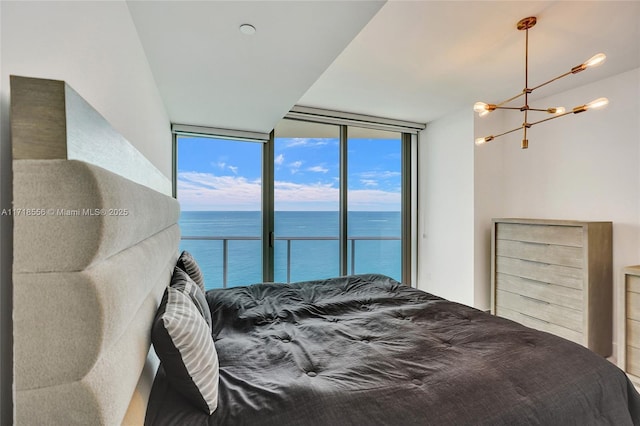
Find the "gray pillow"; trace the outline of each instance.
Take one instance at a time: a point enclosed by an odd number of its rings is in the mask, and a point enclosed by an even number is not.
[[[199,286],[203,293],[206,292],[205,287],[204,278],[201,270],[199,266],[191,254],[187,251],[183,251],[178,259],[176,267],[178,267],[187,273],[195,283]]]

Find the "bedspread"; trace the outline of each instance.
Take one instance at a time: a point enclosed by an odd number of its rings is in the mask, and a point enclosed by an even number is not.
[[[220,363],[220,396],[217,410],[210,417],[194,408],[168,385],[161,367],[153,388],[146,421],[147,425],[263,425],[268,426],[319,425],[510,425],[640,425],[640,398],[623,372],[605,359],[572,342],[406,286],[382,275],[360,275],[292,284],[263,284],[206,292],[213,319],[212,333]]]

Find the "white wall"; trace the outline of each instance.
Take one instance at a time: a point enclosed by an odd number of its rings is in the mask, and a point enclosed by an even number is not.
[[[171,147],[170,123],[125,1],[92,2],[2,2],[3,66],[1,77],[3,86],[2,101],[8,102],[8,80],[9,74],[65,80],[163,173],[171,177]]]
[[[0,210],[11,208],[11,152],[9,127],[9,74],[65,80],[99,112],[167,177],[171,176],[171,143],[170,122],[156,86],[125,1],[95,2],[12,2],[1,1],[0,6],[0,55],[1,60],[0,89],[0,171],[2,179],[0,186]],[[10,217],[2,216],[0,220],[0,367],[0,424],[11,424],[11,370],[11,261],[12,233]]]
[[[419,237],[418,260],[418,288],[448,299],[470,305],[474,305],[474,248],[473,243],[474,215],[474,178],[473,111],[469,108],[430,123],[419,135],[419,149],[418,172],[419,179],[418,226]]]
[[[520,115],[511,116],[506,112],[497,112],[491,121],[469,117],[466,111],[457,112],[429,124],[421,135],[419,181],[420,188],[421,232],[427,235],[420,240],[419,288],[458,301],[484,309],[489,308],[490,272],[490,235],[491,217],[519,217],[613,221],[614,293],[619,294],[623,284],[622,267],[640,263],[640,68],[543,99],[533,98],[531,106],[564,106],[570,109],[602,96],[608,97],[611,103],[606,109],[569,115],[531,128],[528,135],[529,149],[520,149],[521,132],[516,133],[473,148],[473,138],[517,127],[523,121]],[[614,305],[614,316],[619,310]]]
[[[474,154],[474,279],[474,306],[483,310],[489,310],[491,301],[490,292],[490,276],[491,222],[492,218],[504,216],[504,208],[502,196],[504,183],[504,163],[503,146],[498,139],[493,142],[484,144],[476,148]],[[501,114],[492,114],[480,120],[474,118],[474,133],[469,139],[468,143],[478,137],[484,137],[508,129],[514,128],[522,123],[513,124],[506,123]]]

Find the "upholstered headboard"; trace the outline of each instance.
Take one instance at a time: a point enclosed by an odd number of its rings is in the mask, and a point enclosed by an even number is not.
[[[180,236],[178,227],[179,205],[169,194],[171,183],[67,85],[59,81],[11,77],[14,217],[13,307],[14,341],[14,375],[17,424],[70,424],[93,425],[141,424],[155,368],[149,351],[151,323],[176,261]]]

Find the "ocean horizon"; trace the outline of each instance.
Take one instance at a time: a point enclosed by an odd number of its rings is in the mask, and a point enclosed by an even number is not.
[[[207,289],[240,286],[262,282],[262,258],[261,253],[262,215],[260,211],[182,211],[179,221],[182,237],[201,238],[181,240],[180,249],[190,251],[202,269]],[[327,278],[339,275],[339,211],[275,211],[275,243],[274,282],[293,282]],[[348,216],[348,247],[347,260],[349,273],[379,273],[387,275],[397,280],[401,280],[401,213],[392,211],[349,211]]]

